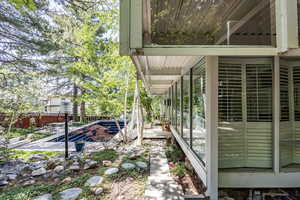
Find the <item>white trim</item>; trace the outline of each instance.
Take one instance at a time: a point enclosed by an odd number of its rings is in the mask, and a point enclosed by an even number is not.
[[[281,173],[277,174],[268,172],[255,173],[223,172],[219,172],[219,187],[222,188],[289,188],[287,187],[293,188],[300,187],[300,173]]]
[[[241,47],[237,48],[225,47],[224,48],[218,47],[199,47],[195,46],[194,48],[192,47],[183,48],[177,47],[165,47],[167,48],[161,47],[157,47],[145,48],[138,50],[139,54],[149,56],[204,56],[259,56],[275,56],[279,53],[277,53],[277,48],[271,47],[263,47],[259,48],[255,47],[256,48],[248,47],[250,48],[245,47],[245,48]]]
[[[180,146],[191,163],[199,177],[202,181],[205,186],[207,186],[207,174],[205,166],[203,165],[197,156],[190,148],[180,135],[178,133],[172,125],[171,127],[171,132]]]
[[[273,169],[276,174],[278,174],[280,170],[280,59],[277,55],[275,58],[274,56],[274,70],[273,77],[274,75],[273,90]]]
[[[206,125],[207,132],[206,145],[207,171],[207,183],[208,187],[207,192],[210,197],[210,200],[218,200],[218,65],[219,65],[218,61],[218,57],[214,56],[206,57],[206,97],[207,95],[205,114],[207,122]]]
[[[297,4],[297,0],[276,0],[276,26],[277,44],[278,52],[285,52],[289,50],[291,48],[298,48],[298,25]]]

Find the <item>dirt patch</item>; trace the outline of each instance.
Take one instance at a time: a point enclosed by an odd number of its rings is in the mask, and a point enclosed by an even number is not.
[[[129,177],[122,181],[114,182],[111,187],[111,197],[108,199],[113,200],[144,200],[144,197],[145,183],[141,181],[135,179],[131,177]]]

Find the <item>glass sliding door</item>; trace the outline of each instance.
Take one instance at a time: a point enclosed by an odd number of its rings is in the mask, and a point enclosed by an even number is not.
[[[177,121],[176,126],[177,124],[176,128],[178,133],[181,134],[181,126],[180,128],[181,122],[181,109],[180,111],[181,105],[181,80],[180,80],[175,84],[177,85],[177,89],[176,104],[176,109],[177,107],[176,111]]]

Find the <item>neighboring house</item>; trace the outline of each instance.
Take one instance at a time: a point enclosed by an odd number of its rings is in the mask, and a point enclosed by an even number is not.
[[[130,55],[148,92],[162,97],[165,101],[165,114],[172,123],[171,129],[172,133],[189,159],[207,189],[207,194],[211,200],[218,200],[218,188],[279,188],[300,187],[300,63],[299,23],[300,17],[299,0],[229,0],[225,1],[215,0],[200,1],[164,0],[122,0],[121,4],[120,31],[120,55]]]
[[[73,104],[69,98],[57,96],[50,96],[45,100],[43,100],[45,104],[44,105],[45,110],[43,110],[47,113],[63,113],[65,109],[66,110],[71,114],[72,114],[72,110]]]

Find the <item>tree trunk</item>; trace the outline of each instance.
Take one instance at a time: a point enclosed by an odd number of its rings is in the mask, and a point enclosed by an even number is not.
[[[85,114],[86,116],[85,109],[85,101],[81,101],[80,108],[80,120],[81,122],[85,122]],[[83,89],[81,92],[81,95],[84,95],[85,91]]]
[[[127,99],[128,93],[129,79],[129,75],[127,75],[126,82],[126,89],[125,93],[124,106],[124,139],[123,137],[125,144],[127,141]]]
[[[141,146],[143,141],[143,133],[144,123],[142,107],[140,96],[139,82],[140,81],[136,80],[136,84],[137,98],[137,109],[136,107],[137,115],[137,136],[138,134],[137,145],[140,146]]]
[[[78,96],[78,88],[76,84],[73,84],[73,119],[74,123],[76,121],[78,121],[78,104],[77,100]]]

